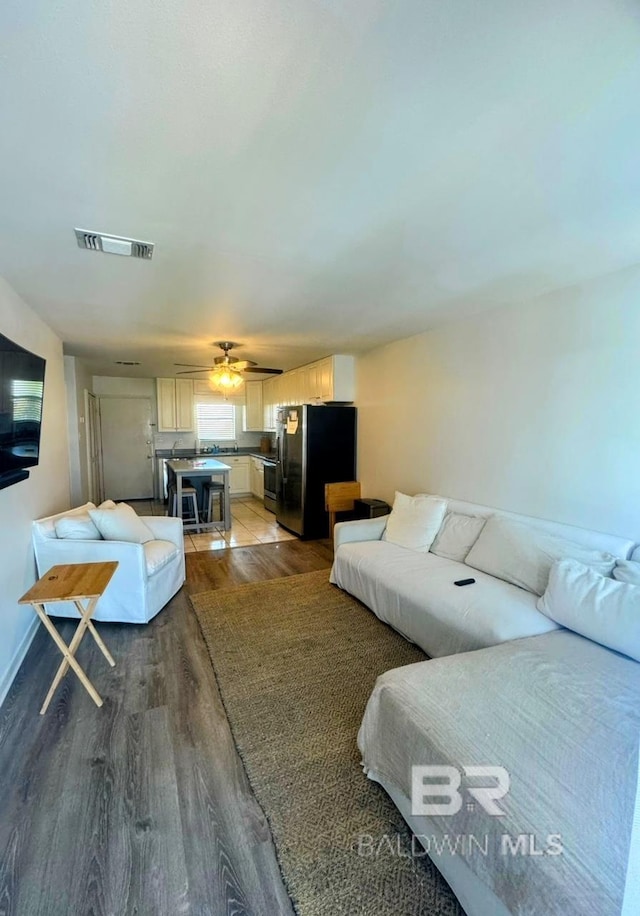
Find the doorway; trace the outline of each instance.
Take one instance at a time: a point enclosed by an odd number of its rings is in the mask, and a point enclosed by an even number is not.
[[[103,496],[114,500],[149,499],[153,498],[152,410],[150,398],[138,398],[100,397],[99,402],[102,455]]]

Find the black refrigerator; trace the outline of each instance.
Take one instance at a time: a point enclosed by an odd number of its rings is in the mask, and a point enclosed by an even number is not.
[[[277,428],[276,495],[276,516],[278,523],[303,538],[316,538],[327,537],[329,533],[329,518],[325,508],[324,487],[326,483],[356,480],[356,407],[296,405],[281,408],[278,413]]]

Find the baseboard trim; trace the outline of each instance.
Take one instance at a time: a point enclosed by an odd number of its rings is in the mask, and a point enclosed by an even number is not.
[[[26,631],[17,649],[6,673],[0,682],[0,707],[3,704],[11,686],[34,638],[40,622],[38,618],[34,617]]]

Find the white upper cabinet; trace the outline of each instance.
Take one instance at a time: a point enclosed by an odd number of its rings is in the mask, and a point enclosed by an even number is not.
[[[244,385],[245,391],[245,431],[262,431],[265,429],[263,411],[263,382],[259,381],[245,381]]]
[[[281,406],[309,403],[343,402],[350,403],[355,400],[355,357],[348,355],[335,355],[287,372],[262,382],[262,407],[264,430],[274,430],[276,426],[277,409]]]
[[[275,430],[276,426],[275,417],[275,390],[274,386],[277,377],[273,377],[262,382],[263,414],[263,430],[268,431]]]
[[[193,380],[189,379],[163,378],[157,378],[157,386],[158,432],[188,432],[194,430],[194,393]]]
[[[355,357],[348,355],[334,355],[303,367],[305,375],[305,396],[302,400],[303,403],[347,402],[353,402],[355,398]]]

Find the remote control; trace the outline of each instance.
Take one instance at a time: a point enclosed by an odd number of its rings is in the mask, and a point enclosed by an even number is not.
[[[472,578],[467,578],[469,579],[464,579],[455,581],[453,585],[460,586],[464,586],[468,585],[473,584],[477,581],[476,580]]]

